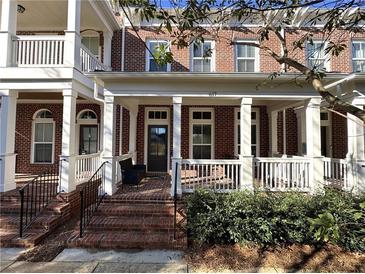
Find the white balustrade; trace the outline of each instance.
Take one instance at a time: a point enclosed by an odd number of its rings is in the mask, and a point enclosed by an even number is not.
[[[80,155],[76,156],[76,158],[75,165],[76,163],[75,175],[76,183],[79,184],[87,181],[97,170],[100,166],[101,165],[100,152],[97,152],[99,153]]]
[[[346,189],[350,188],[349,179],[349,163],[344,159],[327,158],[323,158],[324,168],[324,183],[327,185],[331,185]]]
[[[92,54],[90,50],[86,47],[83,45],[81,45],[80,52],[80,60],[81,70],[84,72],[92,72],[98,70],[108,71],[111,69],[110,68],[102,64],[96,56]]]
[[[254,174],[258,187],[265,190],[276,191],[288,191],[293,190],[306,192],[310,190],[310,177],[311,159],[307,159],[302,157],[290,158],[274,158],[256,157],[254,160]]]
[[[206,188],[218,192],[227,192],[237,190],[240,188],[240,172],[241,160],[206,160],[186,159],[182,160],[181,169],[181,176],[182,192],[193,192],[197,188]]]
[[[33,36],[18,36],[14,38],[14,60],[16,65],[21,67],[34,66],[62,66],[64,63],[64,36],[56,35],[47,35]]]

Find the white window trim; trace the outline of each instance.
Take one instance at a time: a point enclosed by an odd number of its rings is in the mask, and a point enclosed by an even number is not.
[[[329,72],[331,71],[331,66],[330,55],[325,53],[324,54],[324,67],[328,73]],[[309,60],[310,60],[309,56],[309,52],[308,45],[311,43],[307,42],[305,50],[306,62],[306,63],[309,67]],[[324,43],[323,50],[324,50],[324,52],[328,45],[328,42],[324,42],[321,40],[317,40],[313,39],[313,43]]]
[[[45,111],[52,113],[50,110],[46,109],[40,109],[35,112],[33,116],[32,126],[31,151],[31,159],[30,163],[32,164],[41,165],[49,165],[54,164],[55,144],[55,122],[53,118],[36,118],[36,117],[40,112]],[[52,135],[52,153],[51,162],[35,162],[34,155],[35,157],[35,143],[36,145],[35,138],[35,125],[38,123],[52,123],[53,130]]]
[[[170,52],[171,48],[171,44],[169,40],[157,39],[148,39],[146,42],[146,44],[148,48],[149,49],[148,51],[146,48],[145,64],[146,72],[150,72],[150,59],[153,59],[149,51],[151,49],[150,44],[151,42],[158,43],[165,43],[168,45],[168,49]],[[167,71],[165,72],[171,72],[171,63],[167,63]]]
[[[251,108],[251,113],[254,112],[256,113],[256,120],[251,120],[251,125],[256,125],[256,157],[260,157],[260,109],[256,107]],[[238,118],[238,113],[240,112],[240,108],[235,108],[234,115],[235,119],[234,128],[234,144],[235,144],[234,148],[234,152],[236,157],[238,156],[240,152],[238,150],[238,133],[239,135],[238,129],[238,125],[240,125],[240,121]],[[252,143],[251,141],[251,145],[252,147]]]
[[[353,73],[354,71],[354,67],[353,62],[356,61],[364,61],[365,63],[365,55],[364,58],[357,58],[359,57],[355,58],[354,55],[354,51],[353,44],[357,43],[361,44],[365,44],[365,40],[360,40],[360,39],[358,40],[352,40],[351,43],[351,63]]]
[[[332,157],[333,146],[332,145],[332,116],[331,112],[323,110],[319,111],[322,113],[327,113],[328,115],[328,120],[320,120],[320,124],[321,128],[323,126],[328,127],[328,144],[327,142],[328,147],[326,149],[328,153],[328,156],[326,157]]]
[[[215,46],[215,41],[213,40],[204,40],[204,42],[209,42],[211,43],[211,47],[212,53],[211,57],[194,57],[194,43],[191,43],[190,48],[190,68],[190,72],[195,72],[193,67],[194,59],[200,60],[205,59],[210,59],[211,61],[211,68],[210,72],[215,72],[215,53],[216,55]],[[202,73],[204,72],[199,72]]]
[[[98,55],[95,57],[99,60],[101,60],[102,50],[100,43],[100,34],[98,33],[90,32],[86,31],[82,33],[81,34],[81,41],[83,37],[84,38],[90,38],[97,37],[99,39],[98,44]],[[83,44],[85,47],[87,46]],[[91,51],[89,48],[88,49]]]
[[[170,133],[171,129],[170,120],[170,108],[166,107],[146,107],[145,109],[145,113],[144,140],[144,163],[146,166],[148,171],[148,140],[148,126],[151,125],[166,125],[168,126],[167,147],[167,173],[170,169]],[[149,111],[167,111],[167,118],[165,119],[149,119],[148,116]]]
[[[101,149],[100,146],[100,141],[101,137],[100,126],[96,117],[96,119],[80,119],[81,116],[84,112],[89,111],[94,113],[97,118],[97,115],[94,110],[88,109],[83,109],[77,114],[76,127],[76,134],[75,139],[76,137],[76,143],[77,155],[81,155],[79,154],[80,148],[80,126],[83,125],[97,125],[98,134],[97,138],[98,136],[97,145],[98,151],[99,153]]]
[[[255,61],[254,66],[254,72],[260,72],[260,55],[259,53],[260,51],[258,47],[255,47],[255,56],[254,58],[250,57],[238,57],[238,45],[242,43],[248,43],[246,42],[253,43],[257,43],[258,45],[258,41],[256,40],[236,40],[235,43],[234,51],[235,65],[235,72],[244,73],[246,72],[239,72],[238,69],[238,60],[253,60]]]
[[[215,159],[215,115],[214,108],[190,108],[189,111],[189,158],[193,160],[193,125],[211,125],[211,159]],[[210,120],[206,119],[193,119],[193,112],[211,112],[211,118]]]

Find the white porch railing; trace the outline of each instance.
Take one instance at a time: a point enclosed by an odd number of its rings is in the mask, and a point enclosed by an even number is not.
[[[76,156],[75,167],[75,178],[77,185],[86,181],[94,174],[101,164],[101,160],[100,158],[101,152],[96,153],[92,154],[80,155]]]
[[[89,49],[83,45],[81,45],[80,50],[80,62],[81,70],[84,72],[92,72],[96,70],[101,70],[108,71],[111,69],[110,68],[101,63],[97,57],[93,55]]]
[[[348,161],[346,159],[324,158],[323,157],[324,171],[324,183],[327,185],[333,185],[341,187],[346,189],[350,188],[349,179],[349,169],[350,169]]]
[[[240,171],[241,161],[237,160],[206,160],[184,159],[181,164],[181,183],[183,192],[192,192],[198,187],[210,189],[219,192],[227,192],[240,189]]]
[[[310,177],[311,159],[301,158],[268,158],[258,157],[254,159],[254,176],[259,188],[266,189],[272,191],[287,191],[291,190],[304,191],[310,191]]]
[[[16,36],[14,42],[14,60],[16,65],[21,67],[34,66],[62,66],[64,63],[64,47],[65,43],[64,36],[54,35],[46,35],[36,36],[30,35],[28,36]]]

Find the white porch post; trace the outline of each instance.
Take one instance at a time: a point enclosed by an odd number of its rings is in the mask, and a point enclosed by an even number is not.
[[[306,128],[306,155],[312,158],[312,166],[310,178],[310,187],[312,192],[317,191],[321,191],[323,188],[323,162],[321,154],[321,146],[320,123],[320,106],[321,98],[312,98],[307,101],[305,106]]]
[[[270,153],[271,157],[273,157],[278,154],[277,145],[277,121],[278,113],[277,111],[273,111],[271,112],[270,113],[270,133],[271,137],[270,140],[270,149],[271,149]]]
[[[76,118],[76,100],[78,95],[77,92],[71,89],[64,89],[63,92],[63,116],[62,135],[62,139],[61,164],[61,191],[66,192],[70,192],[76,189],[75,172],[76,141],[76,133],[75,135],[76,128],[75,124]]]
[[[241,98],[240,113],[240,155],[239,157],[241,161],[240,176],[240,189],[242,190],[246,189],[252,191],[253,189],[253,158],[251,150],[251,112],[252,98]]]
[[[74,67],[80,70],[80,49],[81,45],[80,30],[80,22],[81,0],[68,0],[67,26],[67,30],[65,30],[65,47],[64,62],[66,66]]]
[[[2,0],[1,4],[0,29],[0,43],[1,47],[0,58],[0,67],[4,67],[11,66],[13,61],[13,44],[12,37],[16,34],[17,12],[17,0]]]
[[[181,113],[182,97],[173,97],[173,147],[172,170],[172,181],[171,196],[174,196],[175,192],[175,179],[176,181],[176,191],[177,195],[182,195],[181,180],[181,167],[176,168],[177,163],[180,164],[182,159],[181,156]]]
[[[108,161],[106,162],[110,162],[105,165],[105,190],[107,194],[112,195],[116,190],[116,181],[115,183],[116,175],[116,165],[114,157],[115,153],[116,127],[116,105],[115,101],[114,96],[105,96],[104,112],[103,143],[104,144],[102,158],[103,156],[103,162]]]
[[[103,50],[103,61],[104,65],[108,66],[109,68],[111,65],[111,51],[112,35],[110,32],[106,31],[104,31],[103,34],[104,41]]]
[[[136,109],[130,109],[129,118],[130,116],[129,135],[129,153],[133,155],[132,160],[133,158],[133,164],[136,164],[137,161],[136,156],[137,129],[137,123],[138,107],[134,108]]]
[[[348,177],[348,186],[351,190],[352,187],[357,192],[365,192],[365,158],[364,131],[363,122],[359,119],[353,115],[347,114],[348,147],[348,152],[346,156],[348,163],[349,176]],[[363,109],[365,104],[365,99],[355,99],[352,104],[357,107]]]
[[[18,95],[17,91],[4,90],[0,90],[0,95],[2,99],[0,109],[0,192],[3,192],[14,189],[16,188],[15,179],[15,164],[16,156],[14,152],[15,140],[16,112],[16,103]]]

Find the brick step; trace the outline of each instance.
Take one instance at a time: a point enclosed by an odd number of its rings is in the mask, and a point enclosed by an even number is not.
[[[76,232],[68,241],[68,246],[71,247],[98,248],[106,248],[111,249],[115,248],[130,249],[183,249],[187,247],[185,235],[179,235],[178,240],[174,241],[172,233],[160,232],[149,233],[132,231],[128,232],[113,231],[103,232],[87,232],[81,239]]]
[[[102,203],[107,204],[111,204],[109,203],[116,204],[116,203],[121,204],[135,205],[137,204],[150,205],[152,206],[157,204],[173,206],[175,202],[171,199],[150,199],[146,197],[139,199],[129,199],[118,197],[118,193],[117,195],[110,196],[105,198]],[[178,201],[179,204],[182,201]]]
[[[50,229],[54,227],[59,224],[59,219],[62,217],[59,215],[50,215],[42,214],[36,218],[32,225],[32,228],[43,229]],[[20,217],[17,215],[4,215],[0,216],[0,228],[5,229],[18,229],[20,224]]]
[[[49,232],[50,231],[44,230],[39,230],[34,229],[24,232],[23,237],[19,239],[19,230],[17,229],[0,229],[0,246],[1,248],[6,247],[23,247],[28,248],[33,247],[36,245],[46,237],[48,236]]]
[[[0,206],[0,214],[2,215],[15,214],[19,214],[20,212],[20,202],[8,202],[6,203],[1,203]],[[63,203],[55,201],[56,202],[51,202],[44,210],[44,212],[46,212],[50,214],[57,215],[61,214],[67,210],[69,206],[68,204]],[[30,211],[31,206],[30,202],[29,204],[28,202],[28,208]],[[24,204],[24,208],[26,208],[26,204]],[[34,208],[34,203],[33,206]]]
[[[99,207],[95,213],[95,215],[120,216],[142,216],[140,217],[147,216],[173,216],[174,212],[174,207],[169,205],[163,205],[155,204],[151,206],[144,204],[134,204],[134,205],[114,203],[102,203]]]
[[[94,216],[87,227],[87,231],[117,231],[146,231],[144,232],[153,231],[173,231],[173,221],[174,221],[172,217],[128,217],[112,216],[114,217],[106,216]]]

